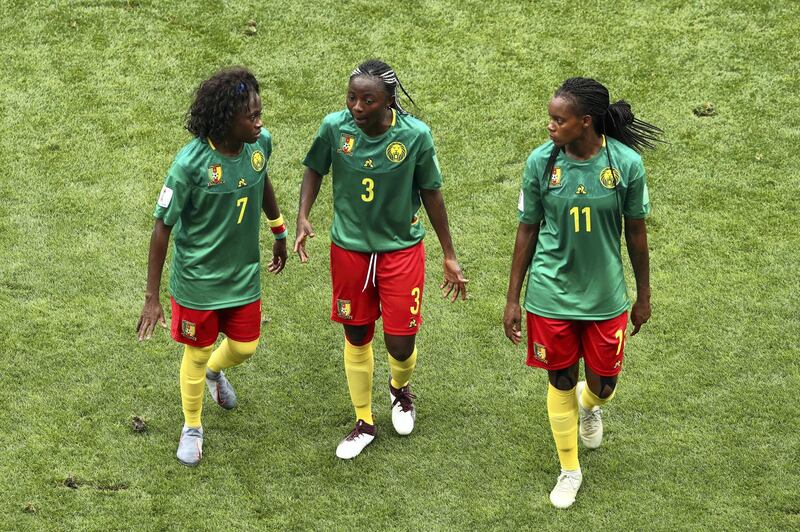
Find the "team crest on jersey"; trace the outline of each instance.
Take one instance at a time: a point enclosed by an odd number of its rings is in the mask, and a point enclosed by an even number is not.
[[[197,340],[196,335],[196,324],[183,319],[181,322],[181,335],[192,340]]]
[[[575,194],[578,195],[586,195],[587,193],[585,186],[582,184],[580,184],[577,188]]]
[[[374,168],[374,164],[373,159],[369,158],[364,163],[363,167],[366,168],[370,168],[370,169]]]
[[[562,173],[560,167],[554,167],[551,174],[548,184],[548,188],[558,188],[562,186]]]
[[[251,159],[251,164],[253,168],[256,172],[260,172],[264,168],[265,164],[265,159],[264,155],[259,149],[253,152]]]
[[[337,314],[339,318],[344,319],[352,319],[351,310],[351,304],[350,300],[337,299]]]
[[[208,186],[218,185],[223,183],[222,178],[223,173],[222,166],[218,164],[214,164],[208,168],[208,177],[209,181]]]
[[[340,137],[339,151],[343,154],[351,156],[354,150],[355,142],[355,136],[346,133],[342,133]]]
[[[612,169],[607,167],[602,170],[600,177],[600,181],[603,186],[608,189],[614,189],[620,181],[620,173],[616,168]]]
[[[541,362],[545,364],[548,363],[546,355],[546,348],[538,343],[534,343],[533,345],[534,357]]]
[[[407,155],[407,150],[403,143],[397,142],[392,142],[387,146],[386,151],[386,155],[389,160],[395,163],[400,163],[405,159]]]

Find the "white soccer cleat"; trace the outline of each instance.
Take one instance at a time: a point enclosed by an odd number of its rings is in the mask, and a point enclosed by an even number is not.
[[[394,428],[399,435],[408,435],[413,431],[416,417],[416,410],[413,404],[413,400],[416,396],[410,392],[410,384],[398,389],[393,387],[390,380],[389,388],[390,392],[391,410],[392,423]]]
[[[550,494],[550,500],[554,507],[561,509],[569,508],[575,501],[577,493],[582,483],[582,474],[580,469],[573,471],[562,471],[558,478],[557,483]]]
[[[359,419],[356,424],[354,429],[338,444],[336,451],[336,456],[341,459],[352,459],[359,455],[367,445],[373,441],[376,435],[376,429],[375,425],[368,425],[364,420]]]
[[[206,368],[206,383],[210,393],[215,402],[225,409],[230,410],[236,407],[237,403],[237,398],[234,390],[232,386],[225,376],[224,372],[220,371],[219,373],[213,372],[210,368]]]
[[[602,411],[600,407],[596,406],[591,409],[584,408],[581,403],[580,399],[586,385],[586,381],[580,381],[576,388],[576,394],[578,399],[579,413],[579,432],[582,443],[586,448],[593,449],[600,447],[602,440],[603,434]]]
[[[198,465],[202,457],[203,435],[203,427],[197,428],[188,427],[184,425],[181,435],[176,455],[180,463],[187,466],[194,466]]]

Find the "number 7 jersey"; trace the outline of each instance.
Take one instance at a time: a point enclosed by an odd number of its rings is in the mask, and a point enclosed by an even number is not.
[[[608,138],[609,146],[603,145],[596,155],[587,160],[575,160],[560,151],[550,176],[542,175],[554,145],[552,140],[535,149],[529,157],[525,166],[519,202],[519,221],[528,224],[540,224],[539,234],[530,269],[524,307],[530,312],[548,318],[571,320],[606,320],[619,315],[629,307],[621,255],[621,230],[623,217],[638,219],[646,217],[650,210],[644,167],[638,153],[613,138]],[[613,169],[609,168],[607,151],[609,147]]]
[[[419,189],[437,189],[441,187],[442,178],[431,134],[427,125],[412,116],[399,114],[393,109],[392,124],[385,133],[376,137],[369,137],[357,126],[348,110],[331,113],[324,118],[304,162],[306,166],[324,176],[332,169],[334,211],[331,238],[335,244],[345,249],[362,252],[384,252],[408,248],[423,239],[425,232],[417,214],[421,204]]]
[[[244,145],[240,153],[233,157],[221,154],[205,140],[195,138],[178,153],[168,173],[154,212],[154,217],[162,219],[165,225],[174,227],[172,232],[174,245],[173,259],[169,279],[169,291],[178,303],[189,308],[204,310],[234,307],[251,303],[261,297],[259,254],[259,238],[260,218],[268,160],[272,152],[272,142],[270,133],[264,128],[256,142]]]

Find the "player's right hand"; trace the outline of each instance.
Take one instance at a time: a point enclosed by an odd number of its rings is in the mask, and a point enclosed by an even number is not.
[[[305,218],[300,218],[298,217],[296,225],[296,238],[293,250],[299,256],[301,263],[306,263],[308,260],[308,255],[305,249],[305,244],[306,238],[313,238],[315,234],[309,221]]]
[[[165,319],[163,309],[158,299],[146,299],[145,303],[136,327],[139,341],[147,340],[151,338],[157,323],[163,328],[167,328]]]
[[[505,308],[503,320],[504,332],[509,340],[516,345],[520,343],[521,339],[521,309],[519,303],[509,302]]]

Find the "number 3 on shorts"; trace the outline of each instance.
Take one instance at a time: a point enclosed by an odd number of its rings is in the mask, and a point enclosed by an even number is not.
[[[412,315],[416,315],[419,313],[420,305],[420,292],[421,292],[419,287],[414,287],[411,292],[411,294],[414,299],[414,306],[410,307],[410,311]]]

